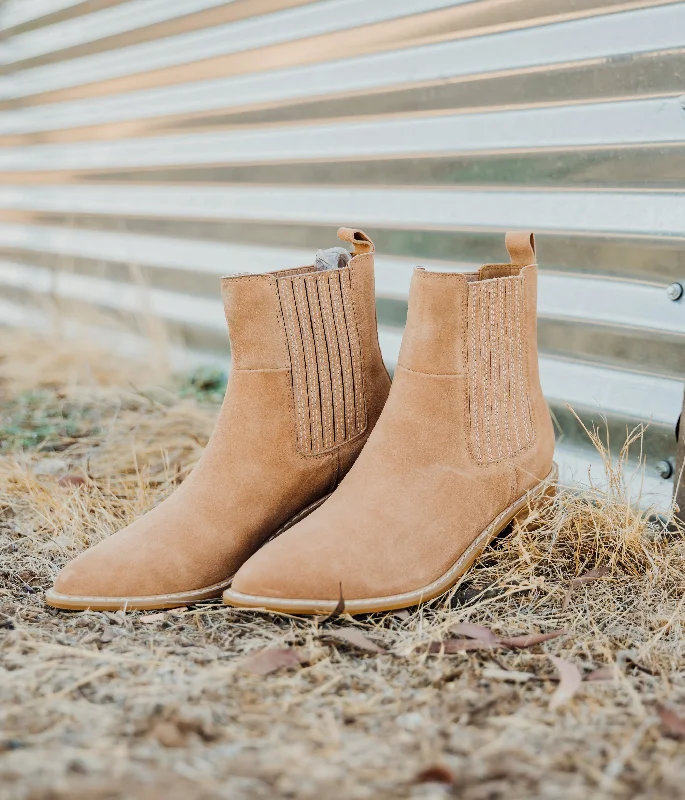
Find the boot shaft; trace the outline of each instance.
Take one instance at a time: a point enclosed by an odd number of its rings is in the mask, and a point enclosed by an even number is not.
[[[383,364],[377,337],[374,279],[373,244],[362,232],[341,227],[337,235],[355,246],[349,263],[342,259],[338,267],[319,260],[316,265],[256,275],[239,275],[222,279],[222,290],[232,352],[233,370],[287,370],[290,374],[297,450],[302,455],[320,455],[361,437],[378,418],[389,389],[389,378]]]
[[[484,265],[475,273],[432,273],[419,268],[414,273],[410,293],[408,318],[398,364],[414,372],[436,375],[463,376],[465,385],[463,411],[468,451],[473,462],[482,466],[514,458],[538,445],[551,457],[554,430],[539,382],[537,339],[537,270],[534,237],[529,233],[509,233],[505,239],[512,263]]]
[[[471,274],[431,273],[417,268],[412,281],[407,325],[393,386],[379,422],[350,472],[320,509],[267,546],[241,569],[226,596],[231,603],[297,613],[333,610],[340,592],[353,614],[398,608],[432,599],[452,587],[494,537],[544,496],[555,473],[552,460],[554,443],[551,421],[538,381],[535,312],[536,266],[532,236],[508,235],[507,243],[513,263],[488,265]]]

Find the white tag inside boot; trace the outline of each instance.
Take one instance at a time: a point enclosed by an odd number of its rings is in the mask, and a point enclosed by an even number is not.
[[[343,268],[349,263],[351,257],[349,253],[345,248],[339,247],[335,247],[324,250],[317,250],[315,260],[315,266],[317,270],[324,271]]]

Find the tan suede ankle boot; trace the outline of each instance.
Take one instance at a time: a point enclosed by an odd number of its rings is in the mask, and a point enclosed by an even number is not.
[[[550,415],[540,387],[536,338],[536,298],[537,276],[533,234],[507,234],[511,264],[485,266],[473,274],[435,273],[416,268],[411,284],[407,324],[391,392],[380,419],[358,461],[330,499],[313,514],[259,551],[239,570],[223,601],[231,605],[295,613],[330,612],[337,604],[341,590],[349,613],[364,613],[404,607],[434,598],[450,589],[492,539],[517,517],[528,515],[530,507],[552,491],[556,470],[553,463],[554,438]]]
[[[223,406],[209,444],[193,472],[170,497],[134,523],[79,556],[61,571],[45,599],[53,607],[72,609],[148,609],[178,606],[221,595],[242,563],[267,541],[309,514],[327,498],[356,460],[383,408],[391,383],[378,346],[374,285],[373,244],[362,232],[341,228],[338,236],[354,245],[353,259],[317,259],[317,266],[257,275],[241,275],[223,279],[223,293],[232,351],[232,367]]]

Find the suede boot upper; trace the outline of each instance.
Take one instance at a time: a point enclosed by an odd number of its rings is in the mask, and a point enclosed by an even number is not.
[[[336,601],[341,589],[346,602],[369,598],[395,598],[384,607],[399,607],[412,592],[428,587],[451,569],[479,541],[483,531],[551,473],[554,439],[550,415],[540,387],[536,338],[536,296],[537,274],[532,234],[511,234],[506,239],[513,263],[487,266],[472,274],[438,273],[416,268],[410,288],[408,319],[391,392],[380,419],[359,459],[330,499],[314,513],[258,552],[239,570],[225,602],[267,606],[269,598]]]
[[[47,600],[58,605],[61,596],[89,598],[129,598],[169,595],[218,586],[217,595],[244,561],[290,519],[333,491],[357,458],[385,403],[390,384],[377,341],[372,244],[363,233],[341,228],[339,236],[355,245],[355,254],[348,264],[334,269],[309,267],[258,275],[240,275],[223,279],[222,289],[232,351],[232,367],[223,406],[208,446],[193,472],[169,498],[141,518],[78,557],[61,571]]]

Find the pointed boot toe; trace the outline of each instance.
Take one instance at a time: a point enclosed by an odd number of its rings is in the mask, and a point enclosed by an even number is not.
[[[335,531],[323,537],[317,525],[308,525],[305,520],[261,549],[240,568],[231,585],[224,593],[224,602],[229,605],[253,608],[261,607],[293,613],[315,613],[332,611],[339,601],[341,579],[350,572],[331,547],[335,542]],[[350,587],[350,591],[358,591],[358,587]],[[314,519],[314,513],[309,519]]]
[[[225,603],[291,613],[318,613],[334,610],[341,589],[348,613],[368,613],[405,607],[432,600],[449,591],[495,537],[517,520],[521,522],[553,495],[556,476],[553,427],[539,382],[536,325],[537,270],[533,237],[529,232],[506,235],[511,263],[486,265],[473,273],[434,273],[416,268],[410,288],[407,323],[390,395],[372,435],[349,473],[323,506],[248,561],[224,596]]]
[[[171,497],[147,515],[86,551],[65,566],[58,574],[53,587],[46,594],[46,602],[53,607],[69,610],[146,610],[177,607],[220,596],[222,591],[230,584],[230,580],[223,579],[225,567],[219,563],[211,572],[207,563],[195,570],[176,555],[185,549],[178,546],[179,517],[174,527],[169,517],[173,514],[176,503]],[[200,551],[198,561],[209,558]],[[158,525],[159,533],[154,535]]]
[[[52,590],[46,593],[46,603],[62,609],[153,609],[185,605],[221,595],[243,563],[266,542],[303,519],[322,503],[353,465],[381,413],[391,381],[381,358],[376,324],[373,243],[362,232],[342,227],[337,234],[354,248],[351,257],[342,247],[319,252],[314,265],[262,274],[241,274],[222,279],[222,292],[231,345],[232,366],[223,404],[209,443],[194,470],[169,498],[131,525],[78,557],[60,573]]]

